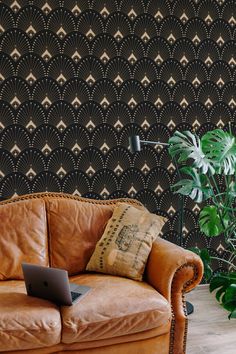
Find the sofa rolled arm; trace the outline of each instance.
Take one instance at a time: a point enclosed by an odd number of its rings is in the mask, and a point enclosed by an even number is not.
[[[201,259],[194,253],[188,250],[186,250],[166,240],[159,238],[157,238],[153,245],[146,267],[146,278],[147,282],[159,291],[168,301],[171,301],[171,294],[174,289],[171,288],[177,283],[181,283],[184,292],[188,292],[194,288],[201,280],[203,273],[203,265]]]
[[[169,354],[182,354],[186,352],[187,326],[187,315],[184,294],[190,291],[200,283],[203,273],[203,265],[201,259],[195,254],[161,238],[157,238],[153,245],[146,267],[146,281],[151,285],[171,303],[172,311],[172,323]]]

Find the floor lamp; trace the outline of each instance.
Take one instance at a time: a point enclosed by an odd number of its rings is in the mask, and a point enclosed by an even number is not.
[[[154,141],[140,140],[140,138],[138,135],[134,135],[129,137],[129,144],[131,153],[133,153],[141,151],[141,144],[152,145],[170,146],[168,145],[170,144],[158,141]],[[182,245],[182,239],[183,221],[184,201],[182,195],[180,198],[180,204],[179,208],[180,208],[179,229],[180,241],[179,243],[181,247]],[[187,301],[186,302],[187,314],[189,314],[193,313],[194,309],[193,305]],[[179,179],[181,179],[181,175],[178,167],[177,160],[173,159]]]

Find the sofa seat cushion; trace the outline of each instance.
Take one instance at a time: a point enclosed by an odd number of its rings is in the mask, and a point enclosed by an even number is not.
[[[51,346],[61,342],[61,323],[60,312],[57,306],[49,301],[33,297],[27,296],[25,291],[25,287],[23,281],[10,281],[0,281],[0,352],[4,352],[12,350],[24,350]]]
[[[84,274],[79,276],[71,277],[70,282],[92,286],[92,290],[77,303],[70,307],[63,306],[61,309],[62,325],[62,342],[67,343],[93,341],[128,335],[147,331],[159,327],[163,327],[163,333],[161,331],[159,335],[166,333],[171,317],[171,309],[169,304],[165,298],[159,294],[156,290],[146,283],[119,277],[99,274]]]

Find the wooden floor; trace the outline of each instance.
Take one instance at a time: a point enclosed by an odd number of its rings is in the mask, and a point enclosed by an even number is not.
[[[207,285],[201,285],[188,294],[187,293],[186,299],[194,305],[194,313],[189,316],[189,318],[187,348],[187,354],[199,354],[208,353],[221,354],[236,354],[236,319],[228,320],[228,312],[222,309],[214,297],[214,295],[210,293]]]

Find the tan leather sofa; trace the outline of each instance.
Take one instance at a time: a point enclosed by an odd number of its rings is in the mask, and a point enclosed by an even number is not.
[[[120,277],[85,272],[86,265],[118,200],[104,201],[90,200],[57,193],[45,193],[43,194],[33,194],[8,200],[0,203],[0,352],[9,353],[45,354],[50,353],[107,354],[176,354],[185,353],[187,330],[187,320],[184,295],[198,284],[202,276],[202,264],[200,259],[194,254],[160,238],[154,244],[147,263],[144,281],[140,282]],[[63,306],[59,308],[54,304],[46,300],[27,296],[22,278],[21,265],[22,261],[48,266],[58,267],[68,270],[71,281],[88,285],[93,288],[81,301],[70,307]],[[138,206],[139,202],[127,199],[125,201]]]

